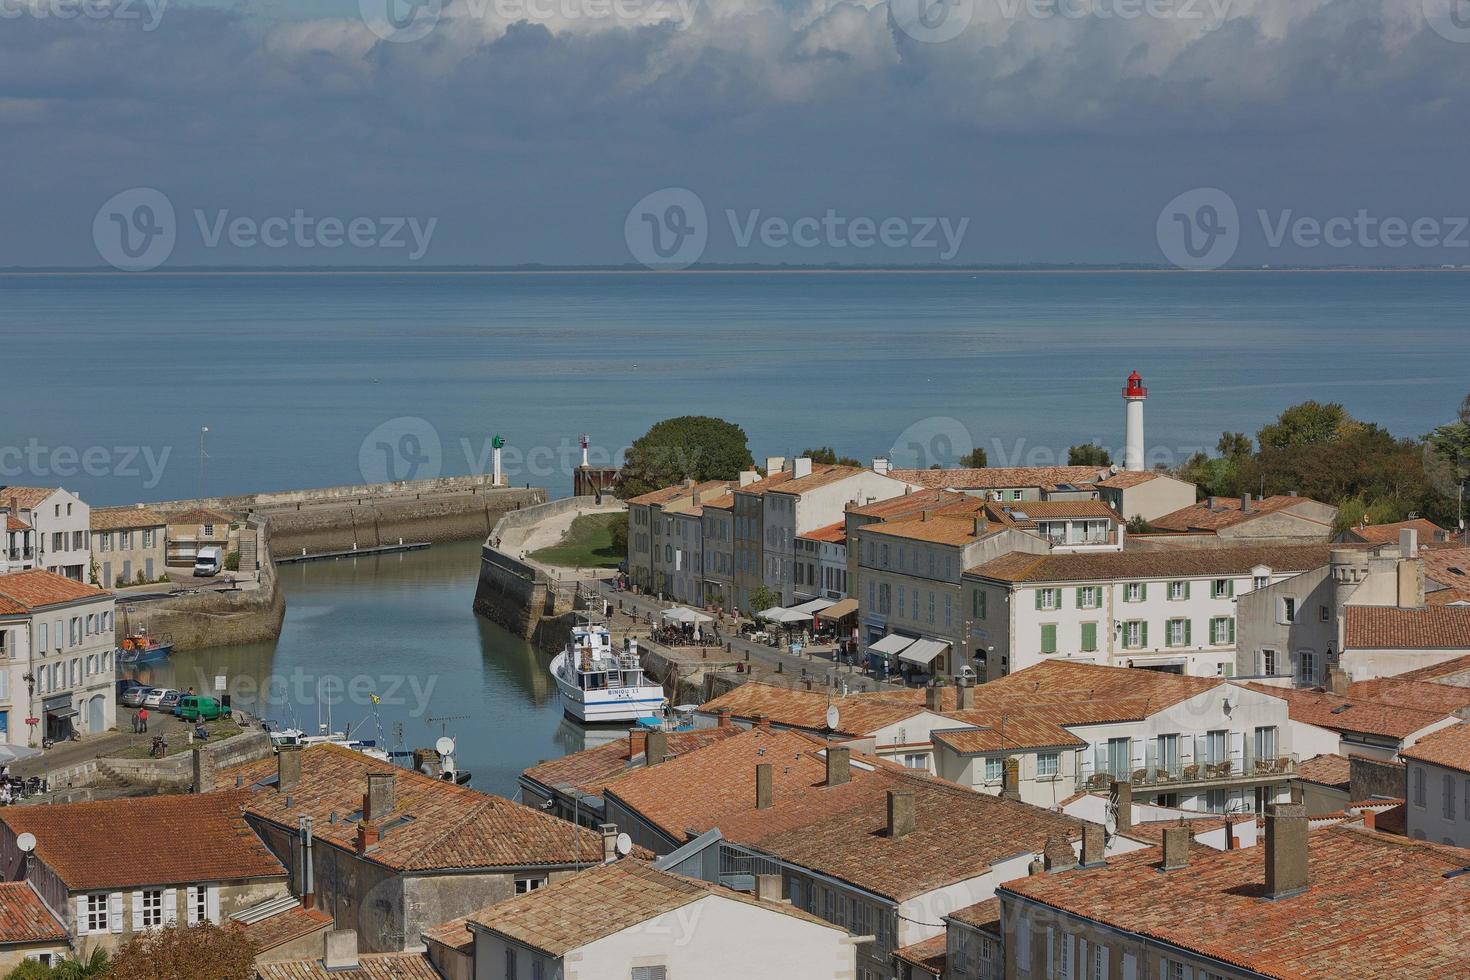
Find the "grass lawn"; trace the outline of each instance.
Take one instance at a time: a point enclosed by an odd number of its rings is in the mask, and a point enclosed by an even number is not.
[[[623,560],[625,555],[613,550],[609,524],[622,513],[580,515],[575,518],[567,533],[558,544],[530,553],[530,558],[544,564],[565,567],[598,568],[614,568]]]

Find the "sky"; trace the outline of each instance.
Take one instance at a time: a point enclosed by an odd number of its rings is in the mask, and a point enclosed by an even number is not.
[[[0,143],[7,185],[0,197],[0,267],[80,266],[144,271],[206,266],[591,264],[681,268],[696,264],[1152,264],[1185,268],[1358,264],[1470,265],[1470,197],[1463,178],[1470,102],[1470,0],[304,0],[243,5],[159,0],[0,0]]]

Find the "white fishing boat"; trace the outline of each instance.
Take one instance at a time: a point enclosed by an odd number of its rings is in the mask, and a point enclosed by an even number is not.
[[[553,659],[551,666],[552,675],[560,691],[565,712],[578,721],[585,723],[631,722],[654,713],[665,701],[662,685],[647,679],[642,668],[635,639],[628,638],[622,651],[614,651],[608,625],[588,620],[574,625],[567,647]]]

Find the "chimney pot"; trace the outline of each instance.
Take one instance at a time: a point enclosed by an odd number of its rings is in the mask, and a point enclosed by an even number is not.
[[[1265,884],[1268,897],[1274,900],[1289,897],[1306,891],[1308,887],[1308,823],[1304,806],[1292,803],[1268,805],[1265,819]]]
[[[356,851],[360,856],[376,849],[381,837],[379,827],[364,818],[358,825],[358,831],[356,841]]]
[[[754,716],[754,723],[755,727],[769,731],[771,726],[769,715],[762,713]]]
[[[726,728],[730,727],[731,721],[731,709],[722,707],[717,710],[716,715],[716,726],[719,728]]]
[[[278,771],[277,792],[286,792],[292,789],[299,783],[301,772],[301,747],[296,745],[283,745],[278,750],[277,757]]]
[[[1046,840],[1043,851],[1044,870],[1055,872],[1068,870],[1076,867],[1077,863],[1076,856],[1069,839],[1060,835],[1052,835]]]
[[[1007,799],[1019,802],[1021,798],[1019,790],[1019,760],[1014,757],[1007,757],[1003,762],[1003,776],[1001,797]]]
[[[367,792],[364,802],[364,814],[363,818],[365,822],[378,822],[384,820],[394,809],[395,778],[393,773],[369,772],[367,778]]]
[[[1243,493],[1241,497],[1241,512],[1244,514],[1252,513],[1252,495],[1249,493]]]
[[[658,765],[666,760],[668,752],[667,739],[667,734],[661,731],[651,731],[646,734],[644,753],[645,751],[645,765],[650,766]]]
[[[192,751],[193,785],[193,790],[196,794],[209,792],[215,789],[216,783],[216,776],[213,756],[208,753],[204,746],[195,746]]]
[[[1115,780],[1111,783],[1110,792],[1110,803],[1116,812],[1115,825],[1118,833],[1126,833],[1132,831],[1132,790],[1131,783],[1123,780]]]
[[[618,856],[616,844],[619,833],[617,826],[613,824],[605,823],[598,826],[602,844],[602,860],[604,864],[611,864],[617,860]]]
[[[761,763],[756,766],[756,809],[767,809],[773,804],[773,768],[771,763]]]
[[[845,746],[840,747],[829,746],[826,753],[827,774],[826,785],[830,787],[847,783],[850,779],[850,749]]]
[[[914,793],[906,790],[887,790],[887,833],[890,838],[901,838],[912,832],[915,827]]]
[[[628,736],[628,757],[630,762],[645,752],[648,732],[644,729],[629,729]]]
[[[961,711],[973,710],[974,706],[974,689],[972,679],[967,677],[958,678],[956,689],[956,710]]]
[[[1087,868],[1100,866],[1105,864],[1105,830],[1102,825],[1090,822],[1086,822],[1083,827],[1082,866]]]
[[[1218,497],[1212,495],[1207,498],[1207,509],[1212,512],[1218,510]]]
[[[1182,824],[1165,828],[1163,832],[1163,870],[1168,871],[1181,869],[1187,867],[1190,838],[1190,829]]]
[[[937,677],[935,682],[926,688],[926,708],[931,711],[938,712],[943,711],[943,688],[938,682]]]
[[[328,971],[356,970],[359,966],[358,956],[357,935],[355,930],[334,930],[324,933],[323,966]]]

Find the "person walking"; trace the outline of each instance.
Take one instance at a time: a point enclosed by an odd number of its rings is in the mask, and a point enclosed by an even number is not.
[[[141,727],[140,731],[145,734],[148,730],[148,721],[149,713],[145,707],[138,712],[138,720]]]
[[[137,710],[135,711],[132,717],[132,731],[135,735],[140,732],[140,724]]]

